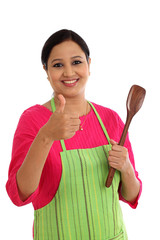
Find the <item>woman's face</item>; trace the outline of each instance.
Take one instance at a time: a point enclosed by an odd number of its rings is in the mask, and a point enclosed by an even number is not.
[[[85,53],[83,51],[78,44],[70,40],[69,40],[59,44],[54,47],[53,48],[50,54],[48,61],[48,70],[46,71],[48,76],[48,80],[49,80],[52,87],[55,95],[61,94],[65,97],[67,97],[84,96],[85,88],[90,72],[89,74],[90,58],[88,64]]]

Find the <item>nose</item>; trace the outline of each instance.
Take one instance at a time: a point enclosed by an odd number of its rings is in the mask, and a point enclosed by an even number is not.
[[[64,77],[70,77],[74,75],[74,71],[72,67],[72,66],[69,65],[64,68],[64,72],[63,73]]]

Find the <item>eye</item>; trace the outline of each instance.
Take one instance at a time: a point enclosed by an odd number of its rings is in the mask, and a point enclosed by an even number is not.
[[[78,60],[75,60],[73,63],[73,65],[81,64],[82,62]]]
[[[58,68],[62,67],[63,65],[60,63],[55,63],[57,64],[53,65],[53,67]]]

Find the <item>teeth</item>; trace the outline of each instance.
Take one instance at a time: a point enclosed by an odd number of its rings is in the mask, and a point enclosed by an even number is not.
[[[68,84],[71,84],[76,82],[78,80],[71,80],[69,81],[65,80],[64,82]]]

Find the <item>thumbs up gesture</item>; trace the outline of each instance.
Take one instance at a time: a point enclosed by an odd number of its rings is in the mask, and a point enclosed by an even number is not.
[[[64,113],[64,112],[66,101],[63,95],[59,94],[58,97],[60,103],[56,110],[52,115],[49,120],[45,125],[45,127],[44,125],[45,131],[48,137],[54,141],[56,140],[67,139],[72,138],[79,129],[80,124],[80,120],[78,114],[70,114]]]
[[[64,111],[65,106],[66,102],[66,101],[63,95],[59,94],[61,95],[58,95],[58,98],[60,102],[60,106],[56,109],[56,112],[61,113],[65,112]]]

